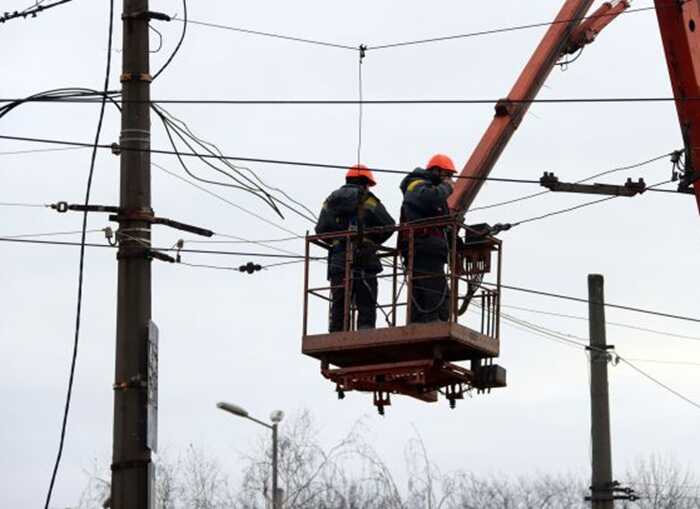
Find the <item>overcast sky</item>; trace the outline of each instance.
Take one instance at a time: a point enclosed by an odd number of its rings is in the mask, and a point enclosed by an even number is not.
[[[446,471],[461,468],[479,473],[588,472],[589,409],[587,360],[582,352],[503,325],[501,364],[508,368],[509,388],[463,401],[455,408],[396,397],[384,418],[377,416],[369,395],[352,393],[338,402],[331,384],[320,377],[318,362],[300,355],[302,266],[293,265],[247,275],[153,262],[153,318],[160,328],[160,444],[176,452],[192,442],[218,456],[234,479],[239,475],[238,453],[245,451],[260,429],[215,410],[217,400],[237,402],[264,419],[276,407],[291,413],[307,407],[316,416],[325,444],[339,439],[364,416],[376,447],[395,470],[402,467],[404,443],[418,430],[436,464]],[[648,192],[639,198],[621,198],[504,232],[504,283],[585,297],[587,273],[604,273],[608,301],[697,317],[698,212],[692,197]],[[39,507],[43,501],[58,442],[73,337],[78,248],[1,243],[0,248],[0,402],[0,507]],[[478,2],[363,1],[231,2],[189,2],[190,18],[356,46],[425,38],[552,20],[561,0]],[[152,87],[153,98],[246,99],[353,99],[357,98],[357,53],[191,25],[178,57]],[[567,181],[664,154],[682,146],[674,105],[667,103],[534,104],[492,175],[536,179],[547,169]],[[364,65],[364,99],[417,98],[497,98],[505,96],[545,30],[530,30],[369,52]],[[106,465],[111,459],[116,277],[114,252],[94,248],[87,253],[82,335],[66,447],[52,506],[75,504],[94,458]],[[229,155],[353,164],[357,145],[357,106],[230,106],[174,105],[167,108]],[[62,86],[102,88],[109,2],[80,0],[30,18],[0,25],[1,97],[20,97]],[[671,90],[654,12],[621,15],[565,72],[554,70],[540,96],[544,98],[670,96]],[[424,164],[434,152],[446,152],[462,166],[494,114],[492,105],[366,106],[362,158],[367,165],[408,169]],[[697,441],[700,411],[622,365],[610,369],[614,466],[621,481],[625,466],[650,453],[667,454],[696,470],[700,469]],[[0,156],[0,202],[82,202],[90,150]],[[153,168],[153,205],[157,214],[244,238],[267,239],[289,235]],[[0,134],[92,142],[98,113],[96,105],[28,104],[0,120]],[[258,174],[315,209],[343,179],[343,171],[255,164]],[[631,358],[700,361],[700,343],[609,326],[608,339],[620,354]],[[81,216],[38,208],[0,207],[0,235],[80,230]],[[469,222],[512,222],[592,199],[552,194],[466,216]],[[639,363],[640,367],[694,400],[700,400],[698,366]],[[92,202],[117,204],[119,159],[103,150],[97,160]],[[607,320],[699,337],[697,324],[608,309]],[[584,316],[585,305],[505,291],[502,304]],[[509,309],[508,313],[572,335],[587,337],[586,322]],[[538,186],[487,183],[474,206],[484,205],[538,191]],[[623,183],[627,176],[657,183],[670,177],[671,163],[666,160],[606,178],[606,182]],[[400,203],[399,175],[378,175],[377,194],[396,217]],[[151,57],[156,70],[175,46],[182,24],[153,22],[164,35],[163,49]],[[276,223],[275,213],[241,191],[210,189]],[[186,255],[189,263],[236,265],[263,258]],[[118,140],[119,116],[108,108],[102,138],[107,144]],[[119,88],[121,22],[116,22],[111,84]],[[154,236],[158,245],[172,245],[183,234],[157,225]],[[150,9],[182,16],[180,1],[153,1]],[[279,225],[301,234],[313,225],[292,215]],[[168,148],[162,126],[153,119],[153,148]],[[153,155],[153,162],[182,175],[174,157]],[[0,140],[0,152],[47,147]],[[0,0],[0,12],[24,7],[30,0]],[[90,215],[90,229],[107,227],[106,216]],[[312,317],[317,330],[325,326],[323,312]],[[301,253],[302,240],[283,247]],[[213,177],[204,166],[194,166],[201,175]],[[98,232],[90,241],[106,242]],[[321,267],[313,277],[323,282]]]

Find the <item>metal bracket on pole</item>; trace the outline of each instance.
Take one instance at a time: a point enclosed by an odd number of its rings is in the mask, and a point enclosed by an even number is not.
[[[641,177],[636,183],[629,177],[624,185],[617,185],[596,183],[592,184],[568,183],[562,182],[551,172],[545,172],[540,179],[540,184],[551,191],[556,192],[563,192],[604,195],[617,196],[632,197],[642,193],[648,188]]]
[[[69,204],[64,201],[49,205],[50,207],[60,213],[64,213],[68,211],[79,211],[111,213],[108,220],[118,222],[128,220],[143,221],[152,224],[158,224],[206,237],[211,237],[215,234],[211,230],[173,220],[171,219],[154,216],[152,209],[136,209],[128,210],[115,206]]]

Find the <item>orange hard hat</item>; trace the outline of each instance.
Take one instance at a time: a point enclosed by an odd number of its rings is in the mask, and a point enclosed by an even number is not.
[[[365,166],[366,165],[358,164],[353,166],[347,171],[346,175],[346,179],[351,178],[360,178],[364,177],[368,182],[369,187],[377,185],[372,172],[372,171]]]
[[[441,170],[456,173],[455,167],[451,158],[446,155],[442,154],[435,154],[429,161],[427,165],[426,169],[437,168]]]

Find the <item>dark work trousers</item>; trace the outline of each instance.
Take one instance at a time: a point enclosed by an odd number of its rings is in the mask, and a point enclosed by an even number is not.
[[[447,321],[449,317],[449,307],[450,295],[445,272],[445,262],[443,257],[416,250],[414,263],[413,280],[411,322],[420,323],[439,321]]]
[[[376,328],[376,317],[377,281],[376,274],[366,272],[359,269],[352,269],[352,275],[351,302],[354,302],[357,308],[357,329],[364,329]],[[329,332],[343,331],[344,321],[345,293],[344,274],[339,275],[331,275],[331,301],[329,327]]]

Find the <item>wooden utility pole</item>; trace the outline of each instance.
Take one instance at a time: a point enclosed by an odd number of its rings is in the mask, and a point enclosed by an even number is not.
[[[589,274],[588,281],[590,348],[590,368],[591,372],[590,383],[591,409],[592,465],[591,501],[593,509],[614,509],[611,448],[608,383],[608,355],[606,339],[604,300],[604,279],[602,275]]]
[[[150,128],[149,19],[148,0],[123,0],[123,28],[122,113],[120,143],[121,150],[119,226],[117,320],[114,398],[113,459],[112,467],[111,508],[116,509],[150,509],[153,495],[153,478],[152,451],[155,447],[155,406],[153,402],[153,387],[156,380],[152,344],[156,329],[151,323],[151,266],[150,248],[152,211],[151,206],[150,147]]]

